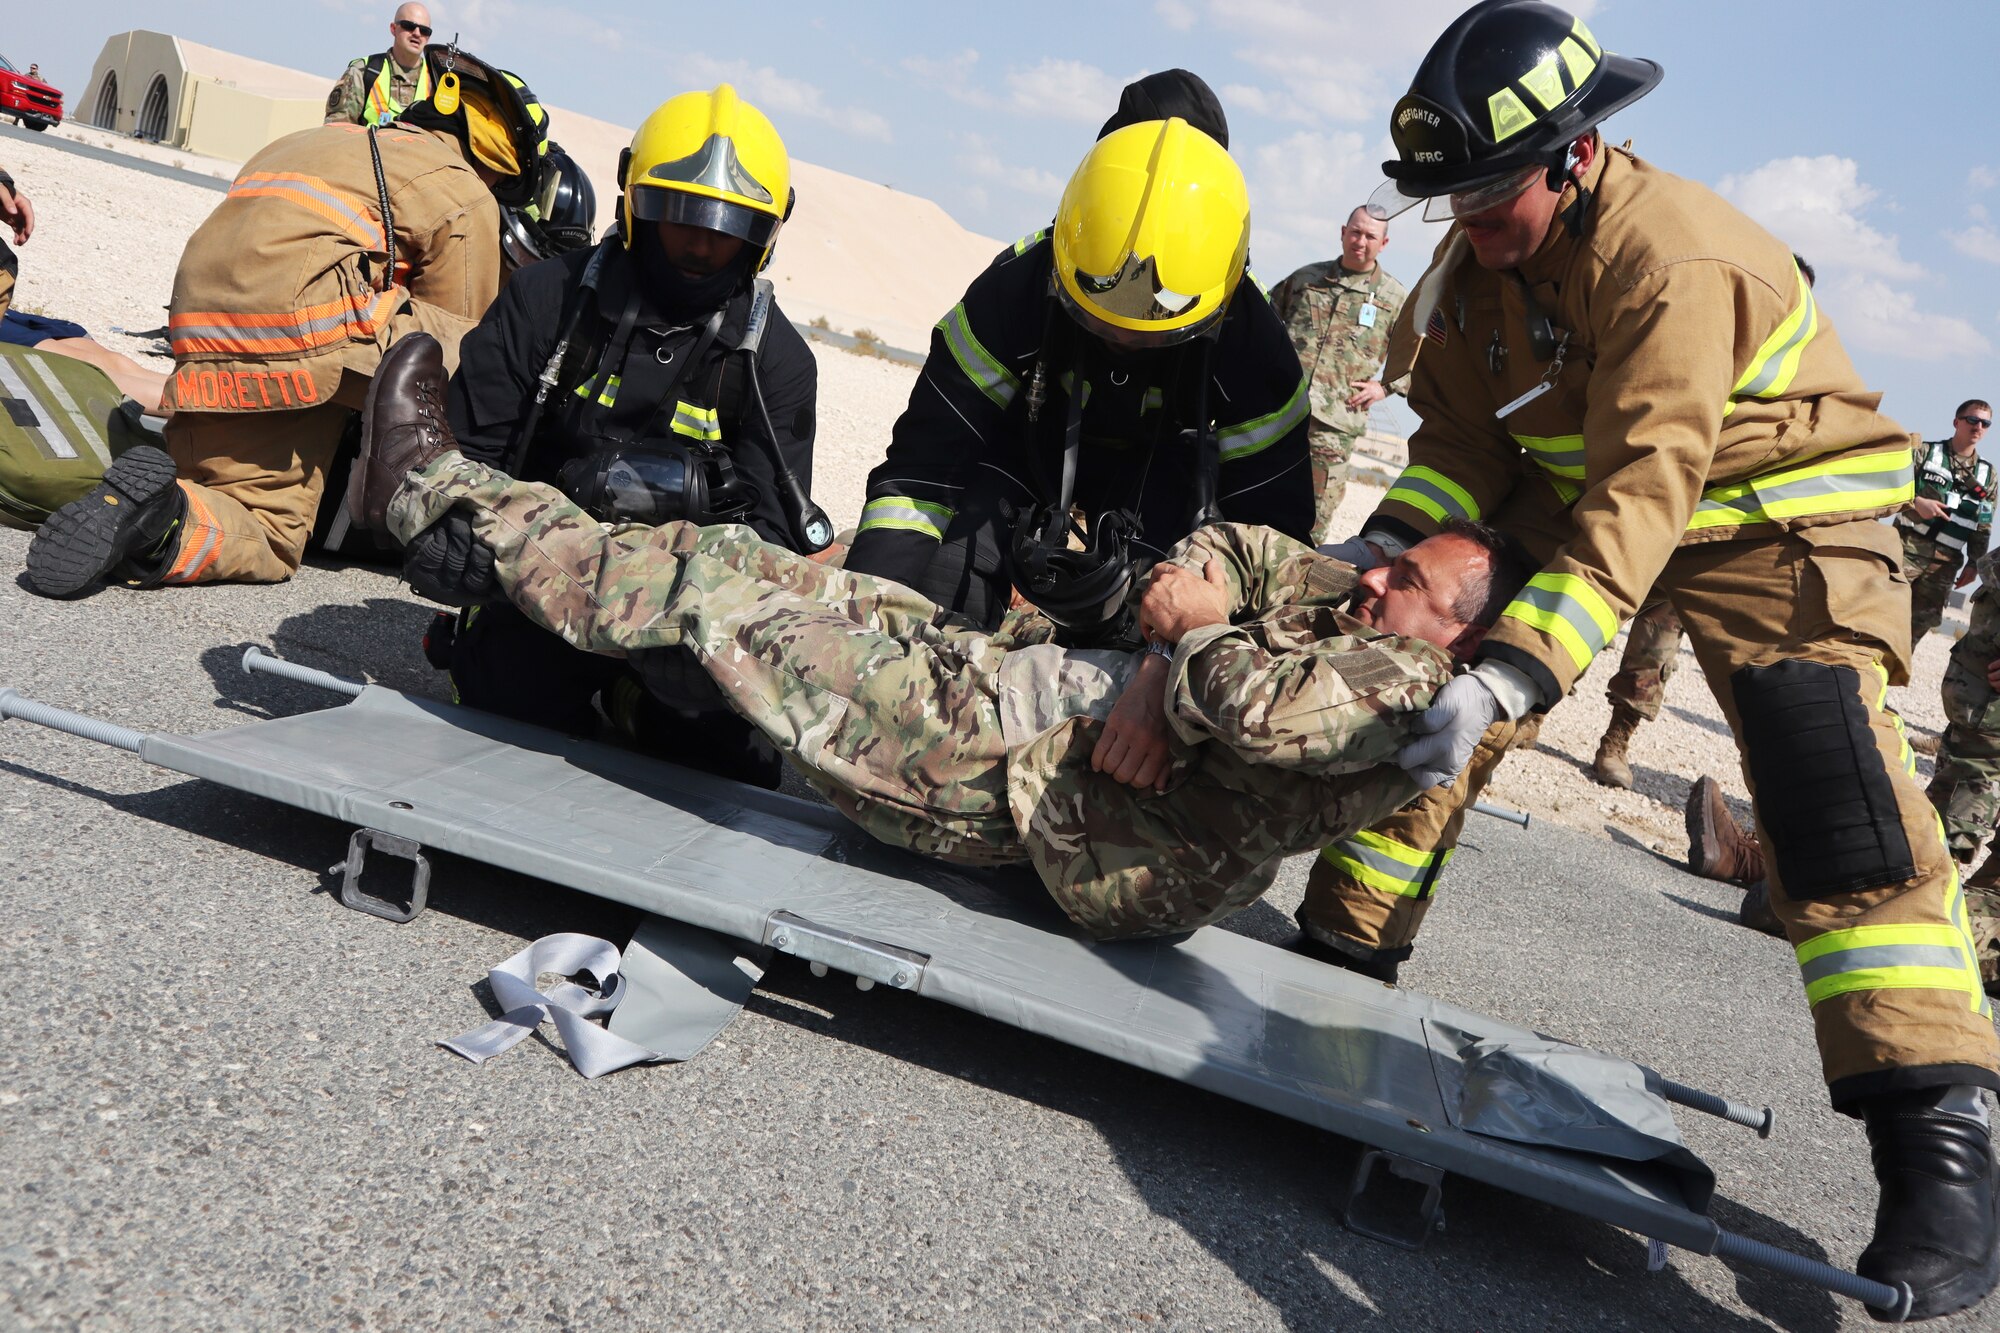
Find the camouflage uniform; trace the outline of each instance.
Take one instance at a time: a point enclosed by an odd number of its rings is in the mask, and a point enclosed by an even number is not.
[[[1917,495],[1948,505],[1947,515],[1926,522],[1901,513],[1895,522],[1902,539],[1904,572],[1912,591],[1912,646],[1940,624],[1960,571],[1983,556],[1989,543],[1994,506],[1994,469],[1975,451],[1962,458],[1951,451],[1948,441],[1926,442],[1917,472]]]
[[[1318,541],[1332,540],[1329,524],[1345,492],[1351,454],[1356,440],[1367,430],[1368,413],[1346,407],[1355,382],[1377,378],[1384,366],[1391,328],[1406,299],[1406,290],[1377,263],[1369,274],[1353,274],[1335,260],[1306,265],[1272,291],[1271,303],[1286,326],[1310,382],[1309,446],[1316,500],[1315,535]],[[1405,393],[1408,374],[1384,385],[1392,393]]]
[[[1626,714],[1637,720],[1656,720],[1662,708],[1665,686],[1677,667],[1683,630],[1678,617],[1670,603],[1658,602],[1640,612],[1628,625],[1628,638],[1617,672],[1607,684],[1606,696],[1613,706],[1614,719]]]
[[[384,53],[377,57],[360,57],[351,61],[328,95],[323,123],[386,124],[414,102],[424,99],[430,93],[429,62],[421,59],[415,68],[405,70],[396,60],[393,53]],[[387,98],[382,97],[379,82],[381,72],[388,75]],[[378,75],[371,80],[367,66],[378,59]],[[371,92],[377,93],[371,106]]]
[[[2000,654],[2000,597],[1994,593],[1995,558],[1989,555],[1980,561],[1981,585],[1971,600],[1968,632],[1952,649],[1940,691],[1948,725],[1937,756],[1935,772],[1927,793],[1943,818],[1948,846],[1958,861],[1969,862],[2000,820],[2000,697],[1987,683],[1987,668]]]
[[[1416,716],[1451,672],[1447,654],[1429,644],[1375,633],[1334,609],[1354,589],[1354,571],[1268,529],[1219,524],[1193,537],[1225,567],[1239,624],[1212,625],[1187,635],[1175,653],[1167,684],[1173,767],[1166,792],[1133,789],[1089,767],[1104,722],[1142,654],[1058,648],[1040,616],[1014,614],[995,636],[943,624],[940,608],[898,583],[813,563],[734,525],[602,526],[546,485],[519,483],[450,452],[406,478],[389,509],[389,530],[407,541],[456,505],[468,512],[515,607],[580,649],[628,657],[643,677],[652,648],[690,647],[728,698],[846,816],[881,841],[965,865],[1029,861],[1065,913],[1093,935],[1107,938],[1189,930],[1243,907],[1268,888],[1282,859],[1367,827],[1416,794],[1393,758]]]

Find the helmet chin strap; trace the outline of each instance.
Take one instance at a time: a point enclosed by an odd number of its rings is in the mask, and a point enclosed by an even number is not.
[[[1580,169],[1582,165],[1573,139],[1565,149],[1560,167],[1552,164],[1547,174],[1547,184],[1551,190],[1560,192],[1567,187],[1573,187],[1577,193],[1569,205],[1565,206],[1559,216],[1566,231],[1573,239],[1583,234],[1594,197],[1593,192],[1582,183]]]

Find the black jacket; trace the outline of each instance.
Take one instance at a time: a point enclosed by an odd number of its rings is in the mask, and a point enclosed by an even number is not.
[[[867,501],[845,568],[905,582],[955,610],[985,606],[1006,582],[990,550],[1004,525],[1050,499],[1061,475],[1062,425],[1068,410],[1069,358],[1052,358],[1038,431],[1029,445],[1026,392],[1045,336],[1071,338],[1068,316],[1048,317],[1052,246],[1042,233],[1001,253],[933,332],[928,359],[883,460],[870,474]],[[1314,512],[1307,434],[1307,383],[1286,331],[1253,281],[1239,286],[1212,351],[1206,409],[1222,446],[1216,501],[1228,521],[1263,525],[1309,541]],[[1197,461],[1178,429],[1193,426],[1199,378],[1181,373],[1193,348],[1183,343],[1123,372],[1086,366],[1081,455],[1073,502],[1091,516],[1121,507],[1137,512],[1143,529],[1133,554],[1155,560],[1190,531]],[[951,546],[977,543],[968,580],[940,589],[935,567],[955,562]],[[1086,359],[1093,347],[1079,331],[1070,343]]]
[[[523,479],[554,483],[563,461],[588,451],[600,430],[640,440],[669,440],[676,400],[712,409],[723,396],[723,365],[740,335],[748,300],[738,297],[714,342],[686,374],[678,373],[703,332],[700,326],[668,327],[642,305],[607,408],[595,401],[605,389],[598,358],[613,336],[634,277],[627,253],[614,248],[600,273],[595,309],[586,309],[565,361],[563,380],[549,396],[521,472]],[[503,465],[532,404],[537,382],[560,336],[569,295],[578,288],[592,251],[585,249],[519,269],[460,348],[460,366],[449,386],[447,412],[464,455],[492,465]],[[774,306],[757,365],[767,408],[782,454],[808,491],[811,486],[817,365],[803,338]],[[719,414],[722,439],[737,470],[756,490],[756,500],[746,521],[765,539],[792,549],[798,544],[778,499],[763,423],[740,366],[732,375],[741,388]]]

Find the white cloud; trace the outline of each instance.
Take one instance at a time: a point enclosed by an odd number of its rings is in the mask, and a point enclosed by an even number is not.
[[[1052,213],[1066,182],[1063,178],[1043,169],[1006,163],[994,152],[989,141],[980,136],[968,135],[963,137],[964,150],[956,158],[957,165],[972,178],[993,183],[1046,202],[1047,209]]]
[[[1924,275],[1922,267],[1902,256],[1897,238],[1870,225],[1859,214],[1878,199],[1878,192],[1859,180],[1858,166],[1852,158],[1826,155],[1775,159],[1747,173],[1723,177],[1717,191],[1818,266],[1863,268],[1882,279],[1914,279]]]
[[[893,137],[888,120],[879,114],[859,107],[832,105],[816,85],[781,74],[770,66],[754,66],[743,60],[720,60],[697,54],[678,57],[677,74],[687,86],[711,86],[722,81],[733,83],[747,99],[781,125],[786,115],[818,120],[856,137],[889,142]]]
[[[2000,172],[1989,166],[1977,165],[1968,170],[1968,186],[1975,190],[1986,190],[2000,184]]]
[[[1957,251],[1972,258],[1995,264],[2000,264],[2000,232],[1987,225],[1975,225],[1960,232],[1944,233]]]
[[[1165,26],[1174,31],[1183,32],[1190,31],[1199,17],[1192,6],[1182,0],[1156,0],[1155,13]]]
[[[921,56],[907,57],[900,62],[900,67],[925,86],[944,93],[955,100],[980,108],[992,108],[996,100],[973,82],[980,57],[976,50],[968,48],[952,56],[934,58]]]
[[[1919,310],[1914,296],[1878,278],[1845,273],[1829,282],[1824,304],[1833,314],[1844,341],[1855,349],[1927,361],[1978,357],[1991,353],[1993,344],[1969,322],[1958,317],[1929,314]]]
[[[1010,106],[1019,112],[1087,123],[1101,122],[1117,105],[1124,85],[1140,74],[1119,78],[1095,66],[1072,60],[1046,58],[1032,68],[1011,70],[1006,77]]]

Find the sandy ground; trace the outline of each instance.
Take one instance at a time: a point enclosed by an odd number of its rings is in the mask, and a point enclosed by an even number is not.
[[[214,192],[31,145],[8,142],[0,152],[38,209],[38,233],[23,251],[19,301],[25,308],[82,322],[107,344],[165,371],[167,358],[147,355],[158,343],[110,333],[111,328],[148,329],[162,324],[175,264],[184,239],[218,202]],[[1748,804],[1732,744],[1708,689],[1685,646],[1661,719],[1640,731],[1630,752],[1638,787],[1630,792],[1609,791],[1589,778],[1590,762],[1609,715],[1602,684],[1616,668],[1622,637],[1551,716],[1536,750],[1510,757],[1489,788],[1488,800],[1597,835],[1628,840],[1675,857],[1685,849],[1680,810],[1695,775],[1717,775],[1744,814]],[[814,344],[821,375],[814,495],[843,530],[858,519],[867,472],[879,458],[917,374],[907,366]],[[1940,632],[1918,648],[1913,685],[1892,692],[1892,701],[1917,732],[1936,732],[1943,724],[1937,691],[1950,641]],[[1357,480],[1342,507],[1341,526],[1356,529],[1379,498],[1380,489]],[[1401,462],[1395,440],[1372,445],[1378,475]],[[1930,760],[1919,756],[1920,776],[1928,778]]]

